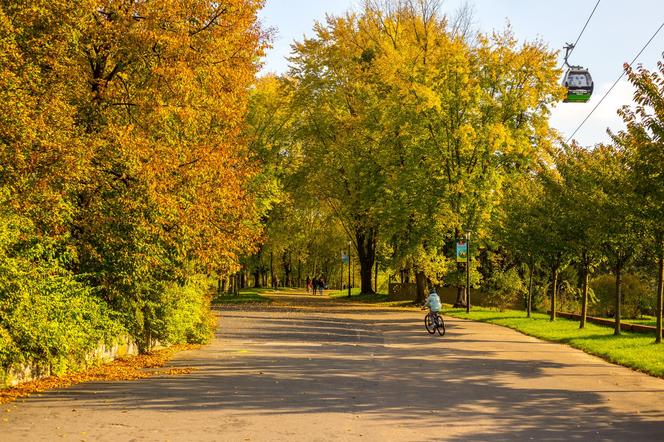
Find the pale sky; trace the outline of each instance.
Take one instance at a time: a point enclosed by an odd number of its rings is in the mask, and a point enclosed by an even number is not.
[[[551,124],[567,138],[574,131],[620,75],[623,63],[631,61],[664,21],[664,0],[602,0],[569,62],[589,68],[595,83],[595,93],[587,104],[561,104],[553,110]],[[445,11],[451,15],[464,2],[474,7],[475,27],[484,32],[504,29],[509,21],[516,36],[522,41],[540,38],[552,48],[561,49],[566,42],[575,42],[597,0],[467,0],[446,0]],[[276,31],[274,47],[266,56],[264,72],[284,73],[287,69],[291,42],[302,39],[303,35],[311,35],[314,21],[323,21],[326,13],[337,15],[357,6],[358,0],[268,0],[260,15],[263,25]],[[608,141],[606,127],[616,131],[624,127],[615,111],[621,106],[632,102],[632,87],[623,79],[596,111],[575,137],[581,144],[590,145]],[[654,70],[664,51],[664,28],[637,61]]]

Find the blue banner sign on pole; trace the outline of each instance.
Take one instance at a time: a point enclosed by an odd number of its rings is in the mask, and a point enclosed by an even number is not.
[[[456,248],[456,261],[459,262],[467,262],[468,258],[468,244],[465,242],[458,242]]]
[[[347,264],[349,261],[349,255],[342,253],[341,257],[342,263]]]

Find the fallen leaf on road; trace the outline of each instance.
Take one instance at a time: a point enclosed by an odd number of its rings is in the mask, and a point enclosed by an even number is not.
[[[195,370],[194,368],[176,368],[160,371],[150,371],[144,369],[163,367],[177,352],[198,348],[196,345],[177,345],[146,354],[117,359],[109,363],[94,367],[84,371],[66,374],[61,376],[54,376],[24,383],[14,387],[0,391],[0,403],[8,403],[20,398],[26,397],[32,394],[49,390],[68,387],[75,384],[93,381],[127,381],[146,378],[156,375],[179,375],[188,374]]]

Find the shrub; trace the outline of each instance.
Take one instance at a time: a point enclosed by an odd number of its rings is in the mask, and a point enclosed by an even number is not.
[[[119,322],[113,319],[104,302],[94,296],[93,290],[80,282],[53,257],[55,245],[44,239],[38,239],[30,235],[29,223],[24,219],[6,216],[0,216],[0,364],[5,368],[14,364],[36,361],[49,363],[56,373],[85,361],[85,357],[103,341],[109,342],[123,331]]]
[[[164,340],[169,343],[204,343],[209,341],[214,331],[215,318],[210,309],[211,297],[210,287],[204,279],[195,278],[183,285],[175,284],[169,285],[164,294]]]
[[[522,297],[526,290],[524,283],[515,268],[504,271],[499,270],[494,272],[485,284],[484,289],[487,294],[487,303],[491,306],[498,307],[501,311],[512,306]]]
[[[655,294],[651,291],[646,283],[640,279],[637,275],[627,273],[623,275],[622,298],[622,316],[626,318],[636,318],[642,315],[650,312],[655,304]],[[590,306],[589,310],[592,315],[610,317],[614,317],[615,305],[615,276],[610,274],[604,274],[593,279],[590,284],[596,296],[597,302]]]

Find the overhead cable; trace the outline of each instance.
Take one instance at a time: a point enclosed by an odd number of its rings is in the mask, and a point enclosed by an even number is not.
[[[587,20],[580,33],[575,42],[572,46],[572,48],[568,54],[567,53],[568,57],[571,56],[571,55],[584,33],[588,25],[599,5],[601,1],[602,0],[598,0],[590,15]]]
[[[627,73],[625,68],[622,73],[591,111],[585,118],[572,134],[567,140],[566,143],[569,143],[576,134],[584,125],[615,87],[624,76]],[[664,21],[657,30],[643,47],[634,58],[628,66],[631,67],[650,44],[658,34],[664,26]]]

